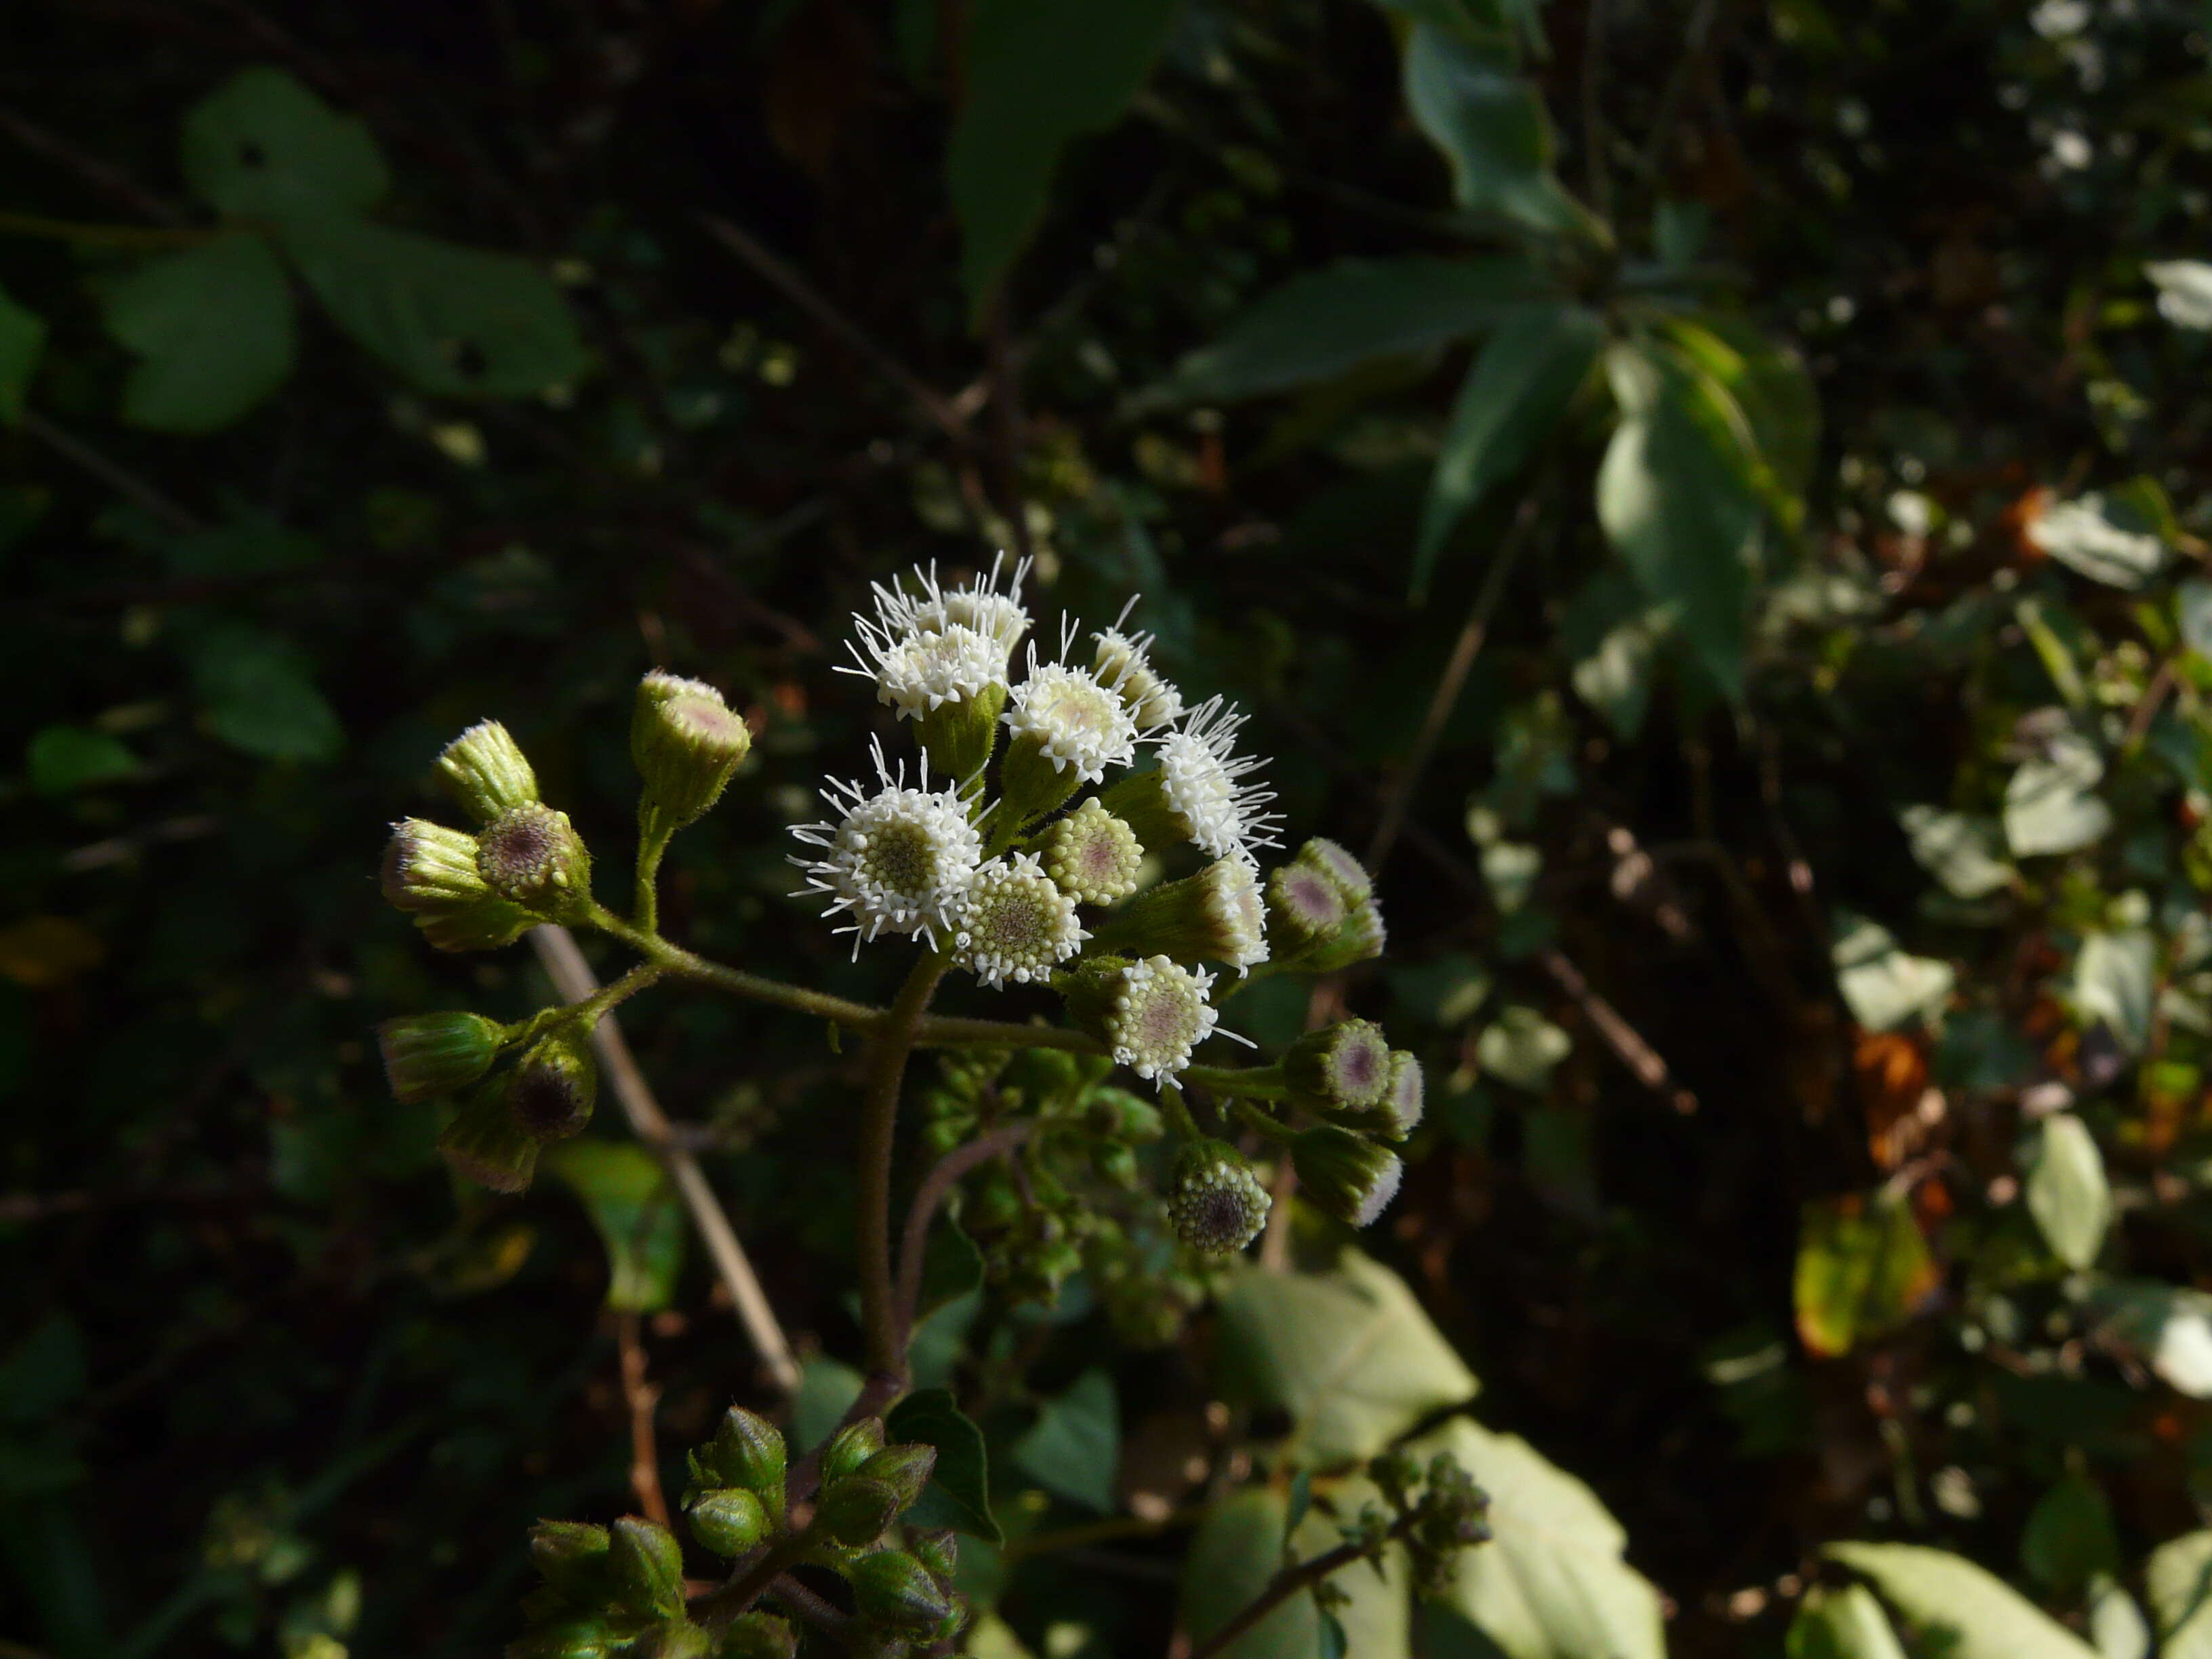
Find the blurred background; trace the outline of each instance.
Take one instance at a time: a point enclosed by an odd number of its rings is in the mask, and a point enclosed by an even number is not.
[[[1480,1417],[1574,1477],[1551,1519],[1614,1594],[1650,1596],[1676,1655],[1777,1654],[1834,1540],[1925,1543],[1981,1565],[2051,1620],[1954,1656],[2210,1652],[2212,1086],[2212,583],[2206,580],[2212,15],[2183,0],[493,0],[372,7],[268,0],[16,0],[0,15],[0,681],[10,714],[0,753],[0,1655],[481,1655],[515,1635],[531,1520],[625,1513],[640,1364],[669,1481],[729,1401],[787,1411],[699,1249],[675,1232],[611,1310],[603,1193],[553,1178],[511,1200],[459,1188],[435,1155],[436,1109],[390,1101],[373,1025],[426,1006],[520,1017],[550,994],[529,951],[439,958],[378,897],[374,868],[390,821],[435,808],[428,762],[467,723],[505,720],[605,862],[628,858],[629,690],[654,665],[718,684],[759,733],[746,773],[670,859],[664,925],[704,953],[871,1000],[894,983],[788,898],[787,834],[886,723],[862,683],[831,672],[866,586],[920,562],[965,573],[1004,549],[1036,560],[1033,609],[1108,623],[1133,591],[1166,672],[1243,702],[1295,843],[1325,833],[1377,866],[1391,953],[1320,988],[1264,986],[1229,1021],[1272,1041],[1346,1010],[1379,1019],[1428,1066],[1429,1108],[1397,1205],[1361,1238],[1480,1382]],[[1266,1471],[1281,1402],[1238,1395],[1214,1314],[1133,1321],[1073,1278],[1049,1311],[984,1308],[945,1373],[993,1439],[994,1498],[1026,1528],[1158,1521]],[[804,1021],[664,989],[623,1012],[663,1106],[686,1124],[803,1358],[849,1362],[853,1061]],[[1002,1656],[1168,1652],[1186,1534],[1139,1526],[1013,1549],[976,1592]],[[1523,1622],[1440,1612],[1356,1652],[1644,1659],[1541,1609]],[[1032,1431],[1101,1371],[1080,1470]],[[1309,1215],[1273,1258],[1312,1265],[1346,1241]]]

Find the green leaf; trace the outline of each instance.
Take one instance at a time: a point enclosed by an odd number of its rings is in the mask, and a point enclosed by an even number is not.
[[[981,0],[969,12],[964,94],[945,154],[947,185],[963,234],[962,272],[973,317],[980,319],[1008,269],[1043,217],[1053,174],[1063,147],[1074,137],[1114,125],[1135,96],[1176,16],[1176,0]]]
[[[208,726],[217,738],[246,753],[269,759],[328,762],[344,748],[343,729],[309,676],[307,654],[290,641],[243,623],[223,623],[196,635],[190,644],[193,686],[204,706]]]
[[[1944,1551],[1910,1544],[1842,1542],[1827,1546],[1825,1553],[1871,1580],[1885,1599],[1950,1659],[2095,1659],[2094,1651],[1996,1577],[1973,1563]]]
[[[1729,436],[1724,392],[1691,374],[1668,354],[1641,347],[1620,346],[1609,350],[1606,362],[1622,416],[1597,474],[1596,507],[1605,534],[1651,599],[1662,607],[1714,684],[1729,698],[1740,696],[1759,509],[1748,483],[1741,447]]]
[[[1455,199],[1463,210],[1502,216],[1541,233],[1556,234],[1590,228],[1589,216],[1560,185],[1553,171],[1556,146],[1541,95],[1510,53],[1423,21],[1412,28],[1404,48],[1403,91],[1409,112],[1425,136],[1442,151],[1451,170]]]
[[[1905,806],[1898,815],[1915,859],[1953,897],[1972,901],[2009,887],[2015,873],[2005,857],[2000,827],[1995,819],[1942,810],[1927,804]]]
[[[1559,635],[1573,661],[1571,676],[1575,692],[1624,740],[1632,739],[1640,730],[1648,708],[1658,648],[1668,630],[1668,622],[1631,574],[1611,565],[1596,572],[1566,607]]]
[[[1194,1641],[1203,1642],[1265,1590],[1285,1560],[1287,1506],[1283,1494],[1266,1488],[1247,1488],[1218,1503],[1200,1523],[1183,1562],[1180,1598],[1182,1624]],[[1351,1599],[1335,1613],[1344,1629],[1346,1652],[1358,1659],[1405,1659],[1410,1651],[1410,1610],[1403,1552],[1395,1547],[1386,1553],[1382,1577],[1364,1561],[1354,1561],[1326,1581]],[[1310,1593],[1291,1596],[1222,1650],[1223,1659],[1317,1659],[1324,1639],[1321,1618]],[[1335,1526],[1318,1513],[1308,1515],[1290,1536],[1292,1559],[1307,1559],[1340,1541]],[[1348,1516],[1375,1492],[1363,1482],[1350,1482],[1338,1493]]]
[[[2110,1334],[2136,1349],[2159,1376],[2175,1389],[2195,1399],[2212,1399],[2212,1294],[2148,1280],[2109,1279],[2097,1283],[2089,1293],[2090,1306],[2106,1322]]]
[[[43,319],[13,301],[3,289],[0,289],[0,424],[14,424],[20,420],[27,405],[28,388],[41,355],[47,331]]]
[[[2092,1578],[2086,1599],[2086,1620],[2091,1640],[2103,1659],[2149,1659],[2152,1644],[2151,1629],[2136,1603],[2111,1576],[2100,1574]]]
[[[861,1392],[866,1382],[859,1370],[819,1355],[802,1366],[799,1383],[793,1398],[789,1441],[793,1449],[814,1449],[827,1441]]]
[[[1286,1407],[1295,1421],[1286,1453],[1293,1461],[1320,1465],[1371,1456],[1428,1413],[1472,1398],[1479,1383],[1395,1273],[1355,1251],[1346,1251],[1334,1271],[1314,1275],[1240,1268],[1220,1304],[1219,1355],[1225,1389],[1242,1399]]]
[[[1816,1584],[1808,1591],[1791,1624],[1785,1640],[1785,1659],[1905,1659],[1905,1652],[1877,1599],[1861,1584],[1833,1588]]]
[[[126,421],[151,429],[188,434],[209,433],[232,423],[274,391],[290,374],[295,353],[293,298],[282,267],[261,237],[236,234],[155,258],[96,285],[107,330],[140,358],[125,382],[122,411]]]
[[[275,219],[304,211],[358,213],[377,204],[390,184],[381,155],[364,122],[340,115],[289,74],[265,65],[242,70],[187,112],[182,135],[182,167],[188,185],[202,198],[231,216]]]
[[[558,1144],[543,1153],[542,1164],[575,1190],[601,1237],[611,1268],[606,1305],[619,1310],[648,1313],[663,1310],[672,1303],[684,1255],[687,1226],[682,1203],[659,1161],[635,1143],[579,1139]]]
[[[1387,260],[1346,260],[1293,278],[1264,296],[1219,339],[1187,356],[1149,400],[1232,400],[1329,378],[1376,358],[1429,350],[1494,326],[1516,307],[1541,292],[1534,268],[1515,258],[1453,259],[1414,256]]]
[[[1449,532],[1486,494],[1516,472],[1555,428],[1595,360],[1604,335],[1602,319],[1582,306],[1540,301],[1507,312],[1469,369],[1442,439],[1437,464],[1424,512],[1412,576],[1412,593],[1417,600],[1425,593],[1434,560]]]
[[[1532,1008],[1512,1005],[1503,1009],[1476,1040],[1476,1059],[1483,1070],[1515,1088],[1540,1093],[1548,1085],[1551,1073],[1572,1049],[1570,1036]]]
[[[332,318],[356,342],[423,391],[447,395],[522,396],[577,378],[586,364],[582,344],[560,289],[539,265],[518,256],[460,246],[416,234],[335,216],[307,216],[285,221],[278,227],[283,246]]]
[[[2067,1111],[2046,1118],[2036,1127],[2033,1148],[2027,1162],[2026,1204],[2053,1253],[2070,1267],[2081,1271],[2094,1264],[2112,1216],[2112,1201],[2101,1155],[2092,1133],[2076,1115]]]
[[[1879,1192],[1872,1195],[1848,1194],[1809,1201],[1803,1206],[1794,1280],[1796,1324],[1802,1343],[1815,1357],[1834,1357],[1847,1352],[1863,1339],[1884,1334],[1906,1321],[1935,1290],[1941,1278],[1911,1210],[1904,1199]]]
[[[2095,792],[2104,775],[2104,763],[2094,746],[2080,734],[2069,731],[2056,734],[2040,756],[2022,763],[2007,784],[2003,811],[2006,836],[2015,858],[2069,853],[2096,842],[2109,830],[2113,821],[2111,811]]]
[[[1802,512],[1802,499],[1817,459],[1820,423],[1817,395],[1803,359],[1794,349],[1769,338],[1744,319],[1708,313],[1695,319],[1672,319],[1666,325],[1668,335],[1689,362],[1724,391],[1742,414],[1758,468],[1757,483],[1779,520],[1793,527]]]
[[[2212,1659],[2212,1530],[2199,1530],[2172,1540],[2153,1552],[2144,1567],[2145,1587],[2160,1634],[2161,1659]]]
[[[25,766],[33,788],[41,794],[57,795],[129,776],[138,770],[138,761],[127,746],[111,734],[76,726],[55,725],[40,728],[27,745]]]
[[[2177,589],[2176,600],[2178,625],[2183,641],[2194,653],[2212,658],[2212,581],[2193,578],[2181,581]]]
[[[2143,586],[2162,567],[2166,555],[2160,536],[2142,512],[2124,501],[2092,492],[2075,500],[2053,504],[2028,521],[2025,535],[2032,544],[2076,572],[2105,585],[2132,592]]]
[[[959,1410],[948,1389],[921,1389],[900,1401],[885,1418],[886,1437],[894,1443],[930,1444],[939,1454],[929,1485],[919,1504],[908,1514],[916,1525],[951,1527],[998,1546],[1005,1540],[989,1506],[988,1455],[981,1431]]]
[[[2054,1594],[2071,1598],[2099,1575],[2113,1576],[2120,1571],[2119,1547],[2111,1509],[2100,1486],[2077,1471],[2063,1476],[2044,1493],[2033,1509],[2025,1525],[2021,1547],[2021,1565],[2029,1577]]]
[[[1870,920],[1838,908],[1834,918],[1838,932],[1831,950],[1839,989],[1857,1024],[1870,1032],[1887,1031],[1938,1011],[1948,998],[1955,983],[1955,972],[1948,962],[1911,956],[1903,951],[1888,931]]]
[[[1455,1570],[1445,1600],[1513,1659],[1661,1659],[1664,1648],[1660,1602],[1655,1588],[1621,1559],[1626,1535],[1587,1485],[1547,1461],[1518,1437],[1492,1432],[1465,1419],[1456,1419],[1407,1448],[1417,1458],[1448,1450],[1489,1495],[1492,1541],[1463,1553]]]
[[[2084,1020],[2101,1020],[2127,1052],[2141,1053],[2149,1040],[2156,990],[2158,946],[2150,931],[2142,927],[2089,933],[2085,936],[2074,964],[2072,994],[2076,1010]]]
[[[1116,1395],[1111,1375],[1096,1368],[1083,1374],[1060,1397],[1047,1401],[1035,1425],[1015,1444],[1012,1455],[1017,1466],[1055,1495],[1103,1512],[1115,1508],[1115,1480],[1120,1452]]]

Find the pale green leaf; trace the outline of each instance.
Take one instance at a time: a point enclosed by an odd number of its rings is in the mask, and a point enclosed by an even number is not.
[[[2053,558],[2096,581],[2127,591],[2137,590],[2155,575],[2166,558],[2160,536],[2142,525],[2139,517],[2094,492],[2074,501],[2055,503],[2027,522],[2026,538]]]
[[[1936,1289],[1940,1276],[1909,1206],[1899,1197],[1879,1191],[1872,1195],[1850,1194],[1808,1201],[1802,1208],[1793,1284],[1796,1328],[1808,1352],[1829,1358],[1847,1352],[1864,1339],[1886,1334],[1909,1318]]]
[[[1479,1383],[1396,1274],[1355,1251],[1346,1251],[1334,1271],[1314,1275],[1241,1269],[1220,1303],[1220,1352],[1224,1389],[1243,1399],[1284,1407],[1293,1419],[1291,1455],[1316,1466],[1371,1456],[1425,1416],[1474,1397]]]
[[[1589,216],[1561,187],[1553,170],[1556,146],[1541,95],[1509,52],[1492,49],[1461,33],[1423,21],[1411,29],[1404,47],[1403,84],[1407,106],[1416,124],[1444,155],[1451,171],[1455,200],[1469,211],[1500,215],[1540,232],[1556,234],[1584,228]]]
[[[2212,1659],[2212,1530],[2199,1530],[2166,1542],[2152,1553],[2144,1568],[2145,1590],[2158,1626],[2161,1659]]]
[[[2150,1627],[2138,1605],[2112,1577],[2101,1575],[2093,1580],[2087,1598],[2086,1619],[2091,1641],[2103,1659],[2150,1659],[2152,1640]]]
[[[2102,1158],[2093,1135],[2078,1116],[2068,1111],[2045,1119],[2034,1131],[2034,1146],[2027,1163],[2026,1204],[2054,1255],[2071,1267],[2085,1270],[2095,1261],[2112,1215],[2112,1202]]]
[[[3,289],[0,289],[0,424],[12,424],[20,420],[27,404],[28,388],[38,365],[47,332],[43,319],[12,301]]]
[[[2148,928],[2128,928],[2116,931],[2091,933],[2085,937],[2075,963],[2072,985],[2073,1000],[2082,1019],[2103,1021],[2125,1050],[2139,1054],[2148,1042],[2156,989],[2157,945]]]
[[[1284,1563],[1288,1504],[1283,1494],[1266,1488],[1247,1488],[1215,1504],[1194,1534],[1182,1567],[1180,1597],[1182,1622],[1194,1641],[1204,1641],[1264,1591]],[[1364,1561],[1354,1561],[1327,1581],[1351,1598],[1336,1612],[1347,1639],[1347,1652],[1358,1659],[1405,1659],[1410,1650],[1410,1607],[1407,1572],[1402,1552],[1394,1546],[1386,1555],[1382,1577]],[[1322,1651],[1321,1624],[1313,1596],[1304,1592],[1289,1598],[1222,1650],[1223,1659],[1316,1659]],[[1308,1559],[1340,1541],[1336,1528],[1318,1513],[1310,1513],[1290,1538],[1291,1560]],[[1347,1516],[1374,1491],[1359,1481],[1339,1490]]]
[[[1808,1593],[1793,1620],[1785,1640],[1786,1659],[1905,1659],[1905,1652],[1877,1599],[1862,1585],[1853,1584],[1838,1588],[1814,1585]]]
[[[2007,783],[2003,814],[2007,838],[2016,858],[2061,854],[2087,847],[2101,838],[2112,825],[2112,813],[2094,792],[2104,776],[2104,763],[2094,746],[2078,733],[2063,731],[2052,738],[2041,755],[2024,762]]]
[[[122,413],[133,425],[190,434],[214,431],[235,421],[277,387],[291,372],[295,349],[292,293],[283,270],[261,237],[240,233],[156,258],[97,285],[108,332],[140,358],[125,381]]]
[[[244,70],[187,112],[182,136],[182,165],[186,181],[196,194],[229,216],[273,220],[300,212],[357,213],[373,206],[388,189],[388,176],[373,137],[360,119],[339,115],[291,75],[264,65]]]
[[[2136,1350],[2162,1379],[2179,1392],[2197,1399],[2212,1398],[2212,1294],[2148,1280],[2110,1279],[2097,1283],[2090,1292],[2090,1305],[2106,1320],[2111,1334]]]
[[[1955,972],[1948,962],[1912,956],[1902,951],[1888,931],[1872,921],[1839,909],[1835,917],[1837,933],[1831,951],[1838,988],[1856,1022],[1867,1031],[1889,1030],[1938,1011],[1948,999],[1955,981]]]
[[[2000,827],[1993,818],[1945,811],[1927,804],[1905,806],[1898,815],[1915,859],[1952,896],[1964,900],[1979,899],[2011,885],[2015,872],[2005,857]]]
[[[601,1238],[609,1264],[608,1307],[646,1314],[665,1309],[672,1300],[688,1230],[683,1206],[659,1160],[635,1143],[579,1139],[559,1143],[543,1152],[542,1164],[576,1191]]]
[[[1538,1093],[1547,1086],[1551,1073],[1571,1051],[1571,1040],[1567,1033],[1532,1008],[1512,1005],[1503,1009],[1476,1041],[1476,1060],[1484,1071],[1516,1088]]]
[[[1455,1419],[1407,1449],[1418,1458],[1448,1450],[1489,1495],[1492,1540],[1463,1553],[1453,1573],[1446,1600],[1513,1659],[1661,1659],[1664,1647],[1660,1603],[1655,1589],[1621,1559],[1626,1538],[1619,1524],[1584,1483],[1553,1465],[1518,1437],[1495,1433],[1464,1419]]]
[[[2179,584],[2176,600],[2179,626],[2182,640],[2191,649],[2202,655],[2212,656],[2212,582],[2193,577]]]
[[[1648,707],[1659,647],[1668,631],[1667,619],[1631,574],[1611,565],[1595,573],[1568,605],[1559,635],[1573,662],[1570,678],[1576,692],[1624,740],[1632,739],[1641,728]]]
[[[962,273],[973,315],[980,319],[1008,268],[1042,220],[1060,153],[1070,139],[1113,125],[1134,97],[1175,17],[1176,0],[982,0],[968,12],[964,92],[946,151],[946,181],[963,236]]]
[[[1892,1543],[1842,1542],[1827,1545],[1825,1553],[1870,1579],[1882,1595],[1914,1628],[1952,1659],[2095,1659],[2094,1650],[1991,1573],[1956,1554],[1923,1546]]]
[[[2175,326],[2197,330],[2212,329],[2212,264],[2188,260],[2146,262],[2143,273],[2158,289],[2157,307],[2160,315]]]
[[[1046,1402],[1035,1425],[1016,1443],[1012,1454],[1015,1465],[1054,1494],[1103,1512],[1115,1508],[1115,1482],[1119,1455],[1118,1403],[1112,1377],[1104,1370],[1085,1372],[1064,1394]]]

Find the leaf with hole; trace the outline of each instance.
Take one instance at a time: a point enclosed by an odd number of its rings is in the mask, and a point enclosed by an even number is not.
[[[294,298],[282,266],[260,236],[227,234],[199,246],[156,258],[95,284],[107,331],[139,358],[125,379],[121,412],[131,423],[156,430],[187,434],[210,433],[233,423],[272,392],[290,374],[295,357]]]
[[[543,1154],[543,1164],[574,1190],[601,1237],[611,1272],[605,1304],[618,1310],[647,1314],[670,1306],[684,1258],[688,1224],[680,1200],[659,1159],[635,1143],[580,1139],[556,1144]]]
[[[390,181],[376,143],[363,121],[337,113],[294,76],[271,66],[244,69],[186,113],[182,135],[182,167],[186,183],[200,198],[234,217],[276,220],[300,213],[362,213],[385,195]]]

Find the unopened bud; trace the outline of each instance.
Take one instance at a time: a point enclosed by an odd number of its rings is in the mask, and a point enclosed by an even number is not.
[[[1303,966],[1307,955],[1334,936],[1349,915],[1349,907],[1340,885],[1318,867],[1304,860],[1294,860],[1271,872],[1267,885],[1267,927],[1269,944],[1275,957],[1290,965]]]
[[[591,862],[587,850],[566,815],[535,801],[512,808],[488,824],[478,838],[477,868],[486,884],[502,898],[544,917],[558,921],[575,921],[589,909]]]
[[[740,1555],[763,1541],[770,1529],[769,1516],[759,1498],[744,1487],[714,1489],[698,1495],[686,1508],[692,1532],[702,1546],[717,1554],[730,1557]]]
[[[871,1554],[852,1565],[848,1573],[858,1613],[866,1620],[898,1630],[917,1632],[931,1630],[946,1618],[952,1607],[929,1572],[916,1558],[902,1551],[885,1549]]]
[[[1419,1060],[1408,1051],[1392,1051],[1389,1090],[1380,1112],[1384,1131],[1392,1139],[1402,1140],[1419,1125],[1425,1115],[1425,1073]]]
[[[854,1474],[830,1480],[823,1490],[811,1526],[836,1543],[860,1548],[878,1540],[902,1510],[898,1493],[884,1484]]]
[[[908,1549],[940,1584],[949,1583],[957,1572],[958,1555],[957,1537],[954,1532],[946,1528],[909,1528],[907,1532]]]
[[[716,1640],[711,1633],[678,1614],[647,1630],[624,1650],[624,1659],[711,1659],[716,1652]]]
[[[860,1419],[841,1429],[826,1445],[821,1456],[821,1477],[825,1482],[857,1471],[868,1459],[884,1448],[884,1425],[880,1419],[871,1417]]]
[[[1268,958],[1264,906],[1252,868],[1239,859],[1224,857],[1191,878],[1166,884],[1128,900],[1102,920],[1094,932],[1100,948],[1134,954],[1159,954],[1179,963],[1218,962],[1243,972]]]
[[[1404,1173],[1399,1158],[1354,1132],[1331,1123],[1304,1131],[1293,1138],[1291,1149],[1301,1192],[1322,1209],[1355,1227],[1364,1227],[1374,1221],[1396,1194]]]
[[[1054,823],[1042,838],[1040,860],[1047,873],[1062,891],[1082,904],[1103,905],[1116,902],[1137,890],[1144,850],[1130,826],[1115,816],[1094,796]]]
[[[1280,1068],[1296,1094],[1319,1107],[1363,1110],[1380,1106],[1389,1097],[1392,1079],[1392,1054],[1383,1031],[1371,1022],[1350,1018],[1301,1036],[1285,1051]]]
[[[611,1535],[605,1527],[574,1522],[540,1521],[529,1531],[528,1546],[531,1560],[549,1584],[581,1602],[602,1600],[608,1585]]]
[[[1310,952],[1302,966],[1311,972],[1330,972],[1382,956],[1387,943],[1387,933],[1377,902],[1370,896],[1356,902],[1340,927]]]
[[[407,1016],[386,1021],[378,1027],[379,1045],[389,1085],[397,1100],[411,1103],[461,1089],[483,1075],[498,1053],[505,1029],[498,1023],[474,1013],[456,1012]]]
[[[1230,1254],[1242,1249],[1263,1231],[1271,1206],[1271,1195],[1235,1148],[1216,1139],[1188,1144],[1179,1153],[1173,1170],[1167,1202],[1170,1220],[1178,1239],[1191,1249],[1215,1254]]]
[[[717,1659],[796,1659],[799,1640],[791,1624],[773,1614],[754,1610],[739,1615],[721,1631]]]
[[[586,1035],[577,1024],[550,1031],[526,1051],[508,1082],[507,1106],[518,1128],[535,1141],[544,1142],[572,1136],[588,1124],[595,1103],[597,1070]]]
[[[504,1650],[506,1659],[606,1659],[619,1642],[627,1643],[627,1637],[618,1637],[606,1620],[594,1616],[567,1620],[538,1628],[507,1644]]]
[[[505,727],[498,722],[487,720],[468,729],[447,746],[435,763],[441,779],[460,805],[480,822],[489,823],[514,808],[539,800],[539,790],[532,768]]]
[[[1312,837],[1300,848],[1296,861],[1305,863],[1324,872],[1340,888],[1348,903],[1356,904],[1372,896],[1372,878],[1364,867],[1345,847],[1324,837]]]
[[[682,1552],[679,1543],[667,1529],[641,1517],[631,1516],[617,1521],[611,1529],[610,1567],[616,1595],[632,1613],[667,1617],[682,1613],[684,1604]]]
[[[897,1495],[901,1512],[918,1502],[930,1479],[937,1457],[937,1448],[925,1443],[905,1443],[889,1446],[865,1461],[859,1472],[860,1477],[881,1482]]]
[[[751,748],[751,732],[744,719],[728,708],[719,690],[705,683],[658,672],[645,675],[638,689],[630,731],[631,754],[644,781],[640,817],[648,834],[673,832],[696,821],[714,806]]]
[[[493,1077],[470,1091],[440,1137],[437,1147],[457,1175],[497,1193],[518,1193],[528,1188],[538,1160],[538,1144],[518,1127],[507,1109],[505,1079]]]
[[[538,915],[495,896],[489,896],[475,902],[447,909],[423,909],[414,916],[414,923],[426,941],[440,951],[455,952],[495,950],[508,945],[542,920]]]
[[[478,845],[476,836],[424,820],[409,817],[394,825],[380,867],[380,885],[386,902],[404,911],[416,912],[447,910],[472,904],[490,896],[490,890],[478,870]]]
[[[1139,731],[1150,731],[1177,719],[1184,710],[1180,690],[1153,670],[1148,656],[1154,640],[1150,634],[1127,635],[1110,628],[1095,634],[1094,673],[1100,681],[1115,690]]]
[[[787,1454],[783,1435],[767,1419],[734,1405],[725,1414],[708,1449],[708,1460],[726,1483],[750,1490],[771,1510],[781,1512],[784,1499]]]

